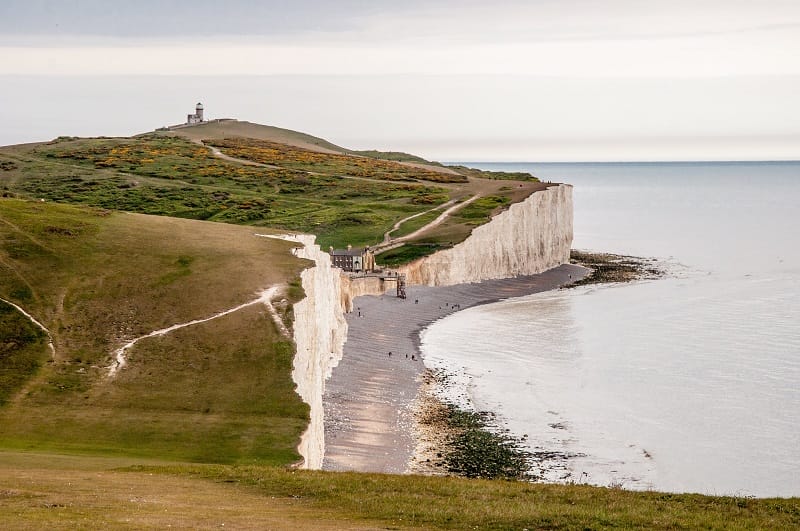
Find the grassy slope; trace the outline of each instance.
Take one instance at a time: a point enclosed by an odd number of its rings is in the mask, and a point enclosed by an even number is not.
[[[235,120],[215,121],[191,127],[176,129],[168,134],[195,140],[220,139],[242,137],[280,143],[304,149],[325,153],[351,153],[351,151],[318,137],[304,133],[283,128]]]
[[[272,285],[287,285],[307,263],[291,256],[288,243],[254,236],[252,229],[230,225],[127,214],[112,214],[80,208],[6,199],[0,201],[0,296],[22,306],[53,332],[56,352],[33,377],[11,389],[12,398],[0,412],[0,446],[150,456],[205,462],[289,462],[298,458],[294,448],[307,420],[307,408],[296,395],[290,377],[293,347],[289,339],[281,337],[264,309],[254,306],[219,319],[140,342],[129,352],[130,365],[113,380],[104,378],[114,350],[127,340],[170,325],[209,316],[255,298],[258,291]],[[19,330],[19,343],[31,331]],[[288,297],[296,299],[299,291],[291,288]]]
[[[0,451],[0,528],[104,528],[179,527],[186,528],[233,527],[283,529],[611,529],[800,529],[800,499],[758,499],[638,492],[573,485],[540,485],[506,481],[468,480],[453,478],[297,471],[261,466],[199,465],[169,465],[116,458],[72,457]]]

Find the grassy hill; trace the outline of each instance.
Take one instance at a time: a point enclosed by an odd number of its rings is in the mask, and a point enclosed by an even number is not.
[[[208,139],[217,140],[223,140],[229,138],[245,138],[268,141],[286,145],[306,150],[324,153],[347,154],[351,151],[318,137],[305,133],[277,127],[236,120],[216,120],[189,127],[175,129],[168,133],[195,141]]]
[[[307,408],[296,395],[290,376],[293,351],[292,339],[281,336],[263,307],[253,306],[214,320],[141,341],[129,351],[130,365],[111,380],[107,376],[113,351],[128,340],[175,324],[205,318],[256,298],[259,290],[280,285],[287,305],[301,296],[296,277],[308,263],[289,254],[289,243],[255,236],[251,228],[215,223],[120,213],[4,198],[0,204],[0,297],[20,305],[51,331],[55,351],[51,354],[41,333],[6,305],[0,306],[4,348],[0,364],[0,375],[12,373],[18,376],[0,378],[0,395],[5,403],[0,410],[0,447],[88,453],[133,455],[207,462],[250,462],[285,463],[298,459],[294,446],[307,421]]]

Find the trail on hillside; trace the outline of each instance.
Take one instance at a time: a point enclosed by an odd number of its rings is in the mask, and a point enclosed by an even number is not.
[[[434,220],[413,232],[407,235],[385,241],[374,248],[375,254],[394,248],[405,242],[413,239],[427,231],[443,223],[452,213],[468,205],[479,198],[482,194],[477,194],[462,202],[458,203],[448,208]]]
[[[219,148],[205,144],[202,140],[198,140],[197,143],[209,149],[214,156],[227,161],[252,166],[262,167],[270,169],[282,169],[281,167],[252,161],[245,159],[241,159],[230,156],[222,152]]]
[[[391,239],[391,233],[399,229],[401,225],[407,221],[442,208],[452,205],[457,200],[453,199],[446,202],[428,210],[412,215],[402,219],[395,223],[391,229],[384,234],[383,244],[389,243]]]
[[[44,331],[48,338],[48,345],[54,357],[55,351],[52,335],[50,331],[44,325],[25,310],[18,305],[10,301],[0,297],[0,301],[4,302],[9,305],[13,307],[31,321],[32,323],[43,331]]]
[[[395,181],[349,175],[324,173],[298,169],[290,168],[262,163],[257,162],[246,159],[236,158],[226,154],[216,147],[207,145],[201,140],[194,141],[205,147],[211,151],[212,155],[224,160],[245,165],[261,167],[269,169],[281,169],[295,171],[311,175],[317,175],[327,177],[333,177],[384,184],[394,182]],[[364,159],[369,157],[360,157]],[[354,157],[357,155],[349,155]]]
[[[108,378],[113,378],[127,363],[126,356],[126,352],[141,340],[152,337],[161,336],[173,331],[190,326],[207,322],[230,314],[245,308],[258,304],[264,304],[281,334],[288,338],[292,336],[278,315],[271,301],[278,290],[278,286],[273,286],[261,292],[258,298],[221,312],[215,314],[206,318],[194,320],[184,323],[176,324],[169,327],[154,331],[134,339],[125,344],[112,353],[114,360],[108,368]]]

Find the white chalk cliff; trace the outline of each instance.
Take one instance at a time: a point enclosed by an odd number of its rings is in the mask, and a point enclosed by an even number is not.
[[[512,205],[505,211],[494,217],[489,223],[475,228],[465,241],[451,248],[420,259],[400,268],[407,276],[408,283],[435,286],[443,286],[540,273],[568,262],[573,235],[572,185],[561,184],[533,194],[523,201]]]
[[[296,347],[292,376],[300,396],[310,407],[310,421],[306,432],[302,435],[298,450],[304,460],[302,468],[321,469],[324,452],[324,428],[322,399],[325,381],[341,359],[348,326],[343,316],[342,293],[342,278],[339,269],[332,268],[329,254],[320,250],[319,246],[314,244],[315,235],[299,235],[290,238],[301,243],[305,246],[297,251],[297,256],[313,260],[316,265],[303,271],[301,275],[302,284],[306,297],[294,305],[294,339]]]
[[[408,283],[440,286],[539,273],[568,262],[573,234],[572,186],[557,185],[535,193],[496,216],[488,223],[474,229],[468,239],[452,248],[414,262],[400,269],[407,274]],[[304,459],[303,468],[321,469],[325,449],[323,407],[322,400],[326,380],[341,359],[348,328],[343,314],[352,310],[352,299],[362,295],[378,295],[394,287],[394,283],[384,283],[376,278],[349,279],[336,268],[332,268],[329,254],[320,250],[313,235],[284,236],[305,246],[295,252],[299,257],[313,260],[316,265],[303,271],[300,278],[307,297],[294,305],[294,337],[296,352],[292,376],[300,396],[310,407],[310,423],[297,449]]]

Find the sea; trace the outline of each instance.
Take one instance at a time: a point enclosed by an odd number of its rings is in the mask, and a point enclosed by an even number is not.
[[[463,310],[434,323],[421,336],[425,364],[449,372],[453,383],[445,392],[462,406],[495,413],[499,427],[520,438],[541,461],[535,472],[544,481],[585,483],[631,489],[763,497],[800,496],[800,162],[679,162],[663,163],[467,163],[488,170],[529,171],[543,180],[574,185],[574,248],[648,258],[665,272],[664,277],[625,284],[602,284],[542,293]]]

